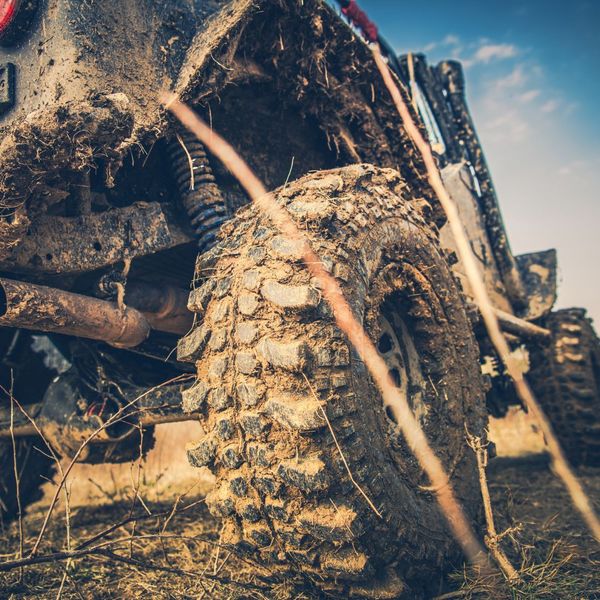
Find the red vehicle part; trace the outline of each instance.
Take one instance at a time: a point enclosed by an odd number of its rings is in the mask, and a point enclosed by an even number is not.
[[[9,27],[13,21],[18,11],[20,0],[0,0],[0,37],[4,34]]]
[[[40,0],[0,0],[0,45],[5,47],[16,45],[30,29]]]

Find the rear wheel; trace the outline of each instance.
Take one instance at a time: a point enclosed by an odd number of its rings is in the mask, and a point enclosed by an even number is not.
[[[197,362],[198,382],[184,393],[184,409],[201,411],[206,436],[187,449],[192,465],[209,467],[218,479],[206,501],[212,513],[224,519],[223,542],[256,556],[282,574],[290,571],[307,576],[323,588],[375,598],[419,594],[427,581],[456,555],[456,549],[425,478],[360,360],[336,326],[329,308],[297,256],[297,249],[251,206],[244,209],[223,229],[221,242],[197,261],[198,286],[190,295],[190,308],[199,314],[198,325],[178,345],[179,358]],[[291,184],[277,196],[305,231],[389,365],[390,370],[450,474],[455,491],[469,510],[477,506],[479,497],[472,454],[465,448],[465,424],[472,433],[483,435],[486,418],[476,347],[459,291],[433,232],[401,196],[404,186],[394,171],[360,165],[309,175]],[[380,517],[361,493],[365,492]]]
[[[600,342],[584,309],[575,308],[552,312],[543,324],[551,330],[551,341],[533,351],[530,378],[539,401],[549,418],[560,442],[570,461],[577,464],[600,465]]]

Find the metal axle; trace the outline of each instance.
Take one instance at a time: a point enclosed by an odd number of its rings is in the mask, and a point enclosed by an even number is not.
[[[522,338],[528,339],[532,338],[543,339],[549,338],[551,334],[550,330],[544,328],[508,313],[499,309],[494,309],[502,330]]]
[[[186,294],[181,290],[176,291],[171,288],[158,289],[148,284],[133,284],[130,292],[126,293],[125,301],[133,304],[122,309],[114,303],[66,291],[39,285],[0,278],[0,326],[19,328],[67,335],[103,341],[120,348],[130,348],[140,345],[148,336],[151,329],[181,334],[188,332],[193,317],[186,309]]]
[[[161,424],[197,420],[198,413],[183,413],[179,407],[173,407],[170,412],[165,413],[165,409],[157,408],[153,409],[149,408],[139,412],[134,410],[135,420],[130,413],[124,414],[122,418],[114,423],[135,421],[135,427],[147,427]],[[14,408],[12,428],[9,409],[0,409],[0,439],[27,437],[33,437],[38,434],[38,430],[43,427],[39,423],[37,429],[18,409]],[[35,420],[41,408],[41,403],[25,406],[29,416]],[[90,434],[96,428],[91,426],[89,432]],[[103,442],[100,438],[96,443]]]

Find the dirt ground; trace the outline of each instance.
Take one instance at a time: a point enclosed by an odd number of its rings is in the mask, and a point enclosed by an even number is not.
[[[63,500],[59,505],[38,553],[39,559],[62,558],[56,555],[69,547],[81,553],[75,559],[46,562],[0,574],[0,598],[219,598],[251,598],[296,599],[321,597],[306,581],[275,582],[261,565],[218,548],[219,526],[204,507],[203,496],[212,484],[209,475],[198,478],[198,472],[188,467],[180,450],[182,440],[196,436],[195,424],[179,424],[160,428],[156,447],[140,471],[136,465],[102,466],[79,465],[70,481],[70,507],[68,524]],[[489,480],[499,532],[509,530],[502,543],[523,581],[510,587],[500,576],[481,581],[463,565],[450,565],[450,575],[440,578],[439,598],[550,598],[586,599],[600,598],[600,548],[587,533],[541,453],[542,439],[532,428],[528,416],[515,409],[506,420],[491,423],[491,434],[497,444],[499,457],[490,464]],[[45,498],[32,509],[23,524],[25,549],[31,547],[40,529],[53,488],[49,482]],[[0,533],[0,561],[15,559],[19,546],[19,529],[16,525]],[[578,472],[595,501],[600,501],[600,470],[586,468]],[[138,498],[133,492],[139,477]]]

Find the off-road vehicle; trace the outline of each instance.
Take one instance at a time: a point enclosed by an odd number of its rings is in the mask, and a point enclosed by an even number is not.
[[[223,521],[221,543],[271,565],[274,576],[298,573],[331,593],[387,597],[419,595],[458,552],[427,482],[361,362],[337,327],[318,287],[300,262],[297,248],[260,215],[231,175],[161,108],[159,94],[173,90],[238,149],[308,236],[374,341],[442,461],[466,510],[476,519],[479,493],[472,454],[465,446],[465,431],[484,436],[488,411],[499,416],[515,398],[482,327],[440,206],[428,184],[423,163],[403,128],[366,44],[333,8],[318,0],[188,0],[111,2],[68,0],[0,0],[0,338],[2,346],[0,426],[1,512],[6,521],[18,511],[12,455],[16,446],[22,508],[32,501],[53,467],[45,442],[59,455],[91,462],[130,461],[151,446],[153,424],[199,418],[206,435],[186,449],[191,464],[211,469],[217,481],[205,502]],[[552,312],[556,289],[556,256],[553,250],[514,257],[511,252],[492,181],[467,108],[461,65],[450,60],[430,67],[422,55],[396,57],[388,50],[388,60],[420,125],[428,135],[447,186],[462,215],[489,291],[514,350],[530,360],[532,382],[573,462],[598,461],[598,340],[583,309]]]

